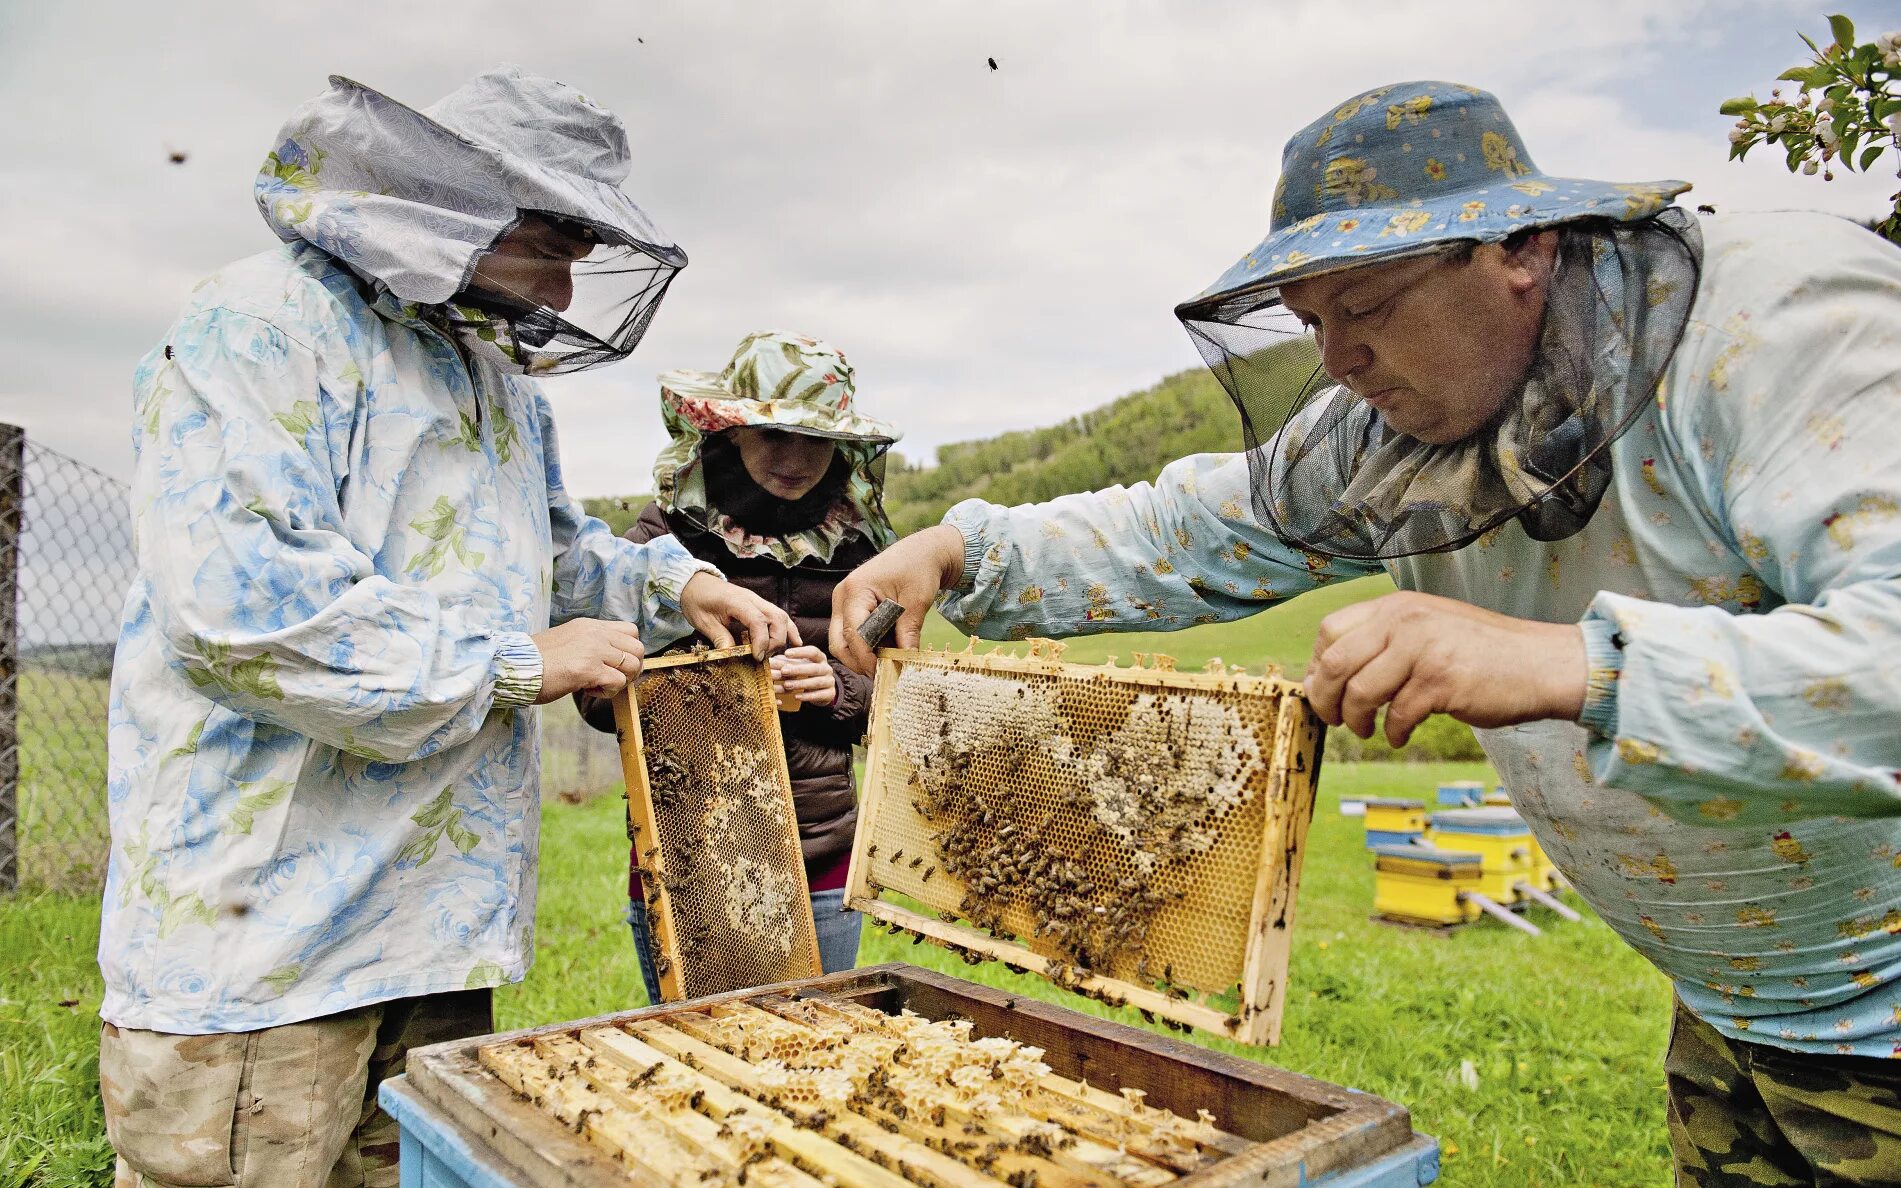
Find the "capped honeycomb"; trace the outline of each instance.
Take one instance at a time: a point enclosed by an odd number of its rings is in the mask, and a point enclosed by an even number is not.
[[[1321,726],[1292,682],[1220,669],[1178,674],[1168,662],[1130,668],[1063,664],[1049,644],[1029,656],[888,650],[881,653],[867,773],[848,894],[849,905],[979,959],[994,958],[1036,970],[1073,989],[1254,1042],[1272,1042],[1276,1032],[1293,895],[1312,797]],[[909,896],[926,910],[920,914],[887,897]]]
[[[518,1094],[617,1158],[637,1178],[684,1184],[894,1184],[1042,1186],[1127,1185],[1155,1188],[1215,1166],[1249,1146],[1202,1109],[1193,1120],[1145,1104],[1139,1088],[1114,1094],[1053,1074],[1040,1049],[1000,1035],[973,1039],[969,1020],[928,1019],[907,1011],[893,1015],[847,1000],[766,996],[490,1042],[478,1050],[477,1060]]]
[[[616,715],[629,794],[630,832],[654,941],[654,963],[667,1002],[817,975],[821,968],[770,674],[744,647],[653,658],[632,691],[616,699]]]

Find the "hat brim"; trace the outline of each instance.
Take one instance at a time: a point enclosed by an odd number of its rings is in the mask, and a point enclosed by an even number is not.
[[[817,409],[813,405],[751,400],[739,397],[723,385],[716,373],[677,369],[658,376],[664,406],[683,421],[704,434],[735,428],[770,428],[842,442],[889,445],[901,439],[901,432],[890,423],[848,411],[839,412]]]
[[[1656,216],[1691,184],[1670,180],[1641,183],[1615,183],[1532,174],[1511,182],[1444,195],[1429,203],[1384,204],[1317,215],[1270,234],[1199,295],[1175,307],[1179,318],[1196,318],[1219,304],[1244,297],[1260,297],[1262,305],[1277,304],[1280,288],[1289,283],[1415,255],[1461,241],[1497,242],[1523,230],[1536,230],[1591,217],[1630,223]]]

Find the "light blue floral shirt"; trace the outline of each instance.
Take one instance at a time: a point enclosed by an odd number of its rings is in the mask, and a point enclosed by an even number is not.
[[[1706,218],[1704,270],[1689,324],[1653,411],[1615,444],[1613,485],[1583,533],[1542,544],[1511,523],[1460,551],[1391,562],[1397,584],[1537,621],[1582,621],[1596,670],[1587,729],[1546,721],[1480,734],[1516,804],[1561,870],[1608,924],[1670,976],[1685,1003],[1727,1035],[1807,1051],[1886,1057],[1901,1054],[1901,448],[1901,251],[1854,225],[1821,215]],[[966,501],[946,517],[965,532],[967,589],[945,599],[951,621],[990,637],[1174,628],[1238,618],[1361,568],[1290,551],[1252,518],[1243,457],[1203,455],[1171,464],[1155,482],[1009,509]]]
[[[117,1025],[176,1033],[231,1032],[284,1024],[389,999],[520,979],[532,953],[538,837],[538,654],[530,635],[577,616],[630,620],[655,647],[687,634],[678,591],[703,565],[667,537],[642,547],[619,539],[563,491],[550,408],[536,383],[469,361],[411,307],[367,303],[353,274],[310,246],[283,247],[237,263],[202,284],[164,343],[137,368],[132,505],[139,570],[127,604],[111,687],[109,800],[113,840],[100,943],[105,1019]]]

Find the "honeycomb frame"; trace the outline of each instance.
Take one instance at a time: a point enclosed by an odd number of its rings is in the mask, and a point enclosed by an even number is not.
[[[644,897],[663,1002],[819,975],[821,966],[770,670],[743,646],[703,649],[648,658],[638,679],[614,698],[613,706],[628,800],[629,831]]]
[[[1215,660],[1202,672],[1176,672],[1171,657],[1138,655],[1133,667],[1065,663],[1058,643],[1033,639],[1025,656],[1008,651],[883,649],[879,652],[865,772],[845,902],[885,928],[904,931],[977,961],[995,959],[1111,1005],[1132,1007],[1178,1028],[1194,1027],[1256,1046],[1279,1042],[1293,911],[1325,733],[1299,685],[1277,674],[1249,675]],[[923,911],[883,898],[906,895]]]

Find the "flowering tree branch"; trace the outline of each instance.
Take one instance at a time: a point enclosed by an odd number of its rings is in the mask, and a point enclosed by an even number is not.
[[[1786,152],[1788,169],[1833,180],[1835,167],[1864,173],[1892,149],[1901,176],[1901,81],[1901,32],[1889,32],[1867,43],[1858,43],[1852,21],[1842,14],[1828,17],[1834,41],[1824,49],[1804,34],[1803,40],[1814,53],[1810,63],[1783,71],[1778,80],[1795,84],[1795,98],[1785,101],[1780,87],[1773,89],[1769,101],[1758,101],[1754,95],[1724,101],[1719,111],[1739,118],[1730,135],[1730,159],[1741,159],[1759,143],[1777,144]],[[1892,196],[1892,210],[1874,229],[1890,240],[1901,244],[1901,191]]]

